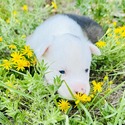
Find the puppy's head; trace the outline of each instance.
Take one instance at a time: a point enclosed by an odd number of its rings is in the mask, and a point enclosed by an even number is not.
[[[40,62],[43,58],[45,61],[45,62],[49,64],[49,73],[47,73],[45,77],[48,83],[51,84],[53,83],[53,78],[57,76],[61,75],[61,77],[67,84],[71,90],[73,94],[77,93],[78,92],[82,93],[89,94],[90,89],[89,80],[89,74],[90,70],[91,58],[92,53],[98,55],[100,55],[100,50],[94,45],[87,40],[87,38],[81,40],[81,39],[76,36],[69,34],[65,34],[57,37],[54,37],[44,44],[42,46],[40,45],[39,44],[37,48],[34,48],[36,55]],[[72,99],[72,97],[65,83],[64,84],[63,82],[58,91],[59,94],[65,98],[70,99]],[[32,46],[31,43],[30,46]]]

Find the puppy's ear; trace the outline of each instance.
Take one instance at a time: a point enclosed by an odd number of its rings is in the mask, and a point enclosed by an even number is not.
[[[99,48],[98,47],[91,43],[89,43],[89,47],[91,51],[92,54],[97,55],[101,55],[101,52]]]
[[[87,35],[89,39],[89,41],[90,39],[92,43],[94,43],[98,41],[104,34],[103,30],[101,26],[95,22],[91,22],[89,26],[85,28],[87,29],[85,29],[87,34]]]
[[[38,60],[41,61],[42,57],[42,56],[46,56],[49,50],[50,44],[51,43],[46,42],[45,44],[39,45],[39,47],[35,50],[34,51],[36,55]]]
[[[28,36],[26,40],[26,44],[29,45],[31,49],[33,49],[34,52],[36,56],[39,61],[41,60],[42,56],[45,56],[46,55],[48,51],[52,41],[53,41],[53,37],[49,38],[51,37],[44,39],[42,39],[42,37],[38,35],[34,34],[30,35],[29,38]]]

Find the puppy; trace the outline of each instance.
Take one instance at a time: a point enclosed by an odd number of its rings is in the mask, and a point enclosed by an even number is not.
[[[103,30],[101,26],[91,19],[87,17],[83,16],[80,16],[72,14],[58,14],[56,15],[51,17],[44,22],[39,26],[36,29],[27,40],[26,44],[30,46],[34,51],[38,60],[40,61],[43,60],[49,65],[48,73],[44,76],[49,84],[53,84],[53,77],[61,75],[61,78],[66,82],[73,94],[78,93],[82,93],[89,94],[90,89],[89,78],[90,67],[92,58],[92,54],[98,55],[102,54],[101,53],[98,47],[97,47],[92,43],[94,43],[104,35]],[[62,84],[59,89],[58,92],[61,96],[67,99],[73,99],[73,98],[67,87],[65,83],[62,83]]]

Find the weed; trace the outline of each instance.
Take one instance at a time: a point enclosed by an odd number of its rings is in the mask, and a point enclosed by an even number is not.
[[[62,1],[58,0],[51,1],[39,0],[32,0],[32,2],[28,0],[1,0],[0,5],[0,74],[0,124],[5,125],[51,125],[102,125],[106,124],[111,125],[118,125],[125,124],[125,97],[124,86],[125,52],[125,30],[124,17],[125,7],[124,0],[118,1],[116,0],[112,1],[98,0],[92,1],[94,0],[85,1],[79,0],[75,1],[71,0],[66,0]],[[57,92],[60,85],[65,81],[61,80],[61,76],[57,76],[54,80],[54,84],[50,85],[47,84],[44,77],[47,72],[48,65],[43,62],[38,63],[32,50],[27,46],[25,46],[25,40],[28,35],[40,24],[51,15],[65,11],[74,10],[81,10],[81,14],[83,14],[91,17],[101,24],[105,28],[106,32],[104,36],[95,44],[100,48],[102,55],[97,57],[98,56],[93,56],[93,59],[91,69],[91,77],[90,81],[91,85],[91,91],[89,96],[79,93],[71,96],[75,97],[73,101],[63,100]],[[114,98],[117,94],[120,89],[121,92],[117,99]],[[69,5],[72,3],[77,5],[75,6],[71,7],[65,5]],[[63,5],[64,6],[68,7],[64,9]]]

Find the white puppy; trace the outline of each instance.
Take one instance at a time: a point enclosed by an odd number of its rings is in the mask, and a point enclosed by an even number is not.
[[[32,35],[27,39],[27,45],[31,45],[30,46],[34,51],[39,61],[43,60],[50,65],[49,70],[49,72],[45,77],[48,83],[51,84],[53,83],[53,78],[58,75],[62,75],[62,79],[66,81],[72,92],[74,94],[78,92],[82,93],[89,94],[90,88],[89,80],[89,76],[91,60],[91,55],[93,54],[100,55],[100,50],[92,43],[90,42],[94,42],[103,35],[103,33],[102,29],[97,23],[90,19],[86,17],[69,14],[59,14],[52,17],[51,17],[43,23],[38,27],[36,29]],[[59,89],[58,92],[61,96],[68,99],[72,99],[73,98],[70,93],[65,83],[63,83]]]

